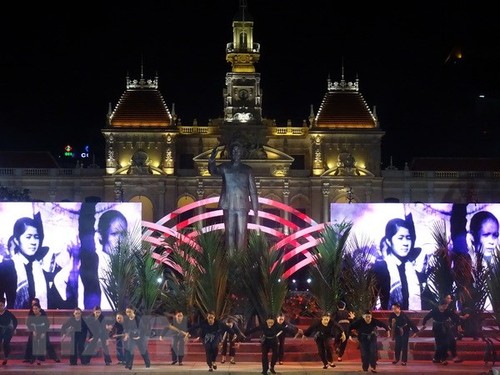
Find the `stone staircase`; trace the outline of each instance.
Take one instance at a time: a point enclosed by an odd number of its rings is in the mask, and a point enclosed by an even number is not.
[[[297,362],[319,361],[314,340],[310,338],[305,339],[289,337],[286,340],[286,344],[284,363]],[[434,339],[432,334],[431,321],[427,324],[426,330],[420,332],[418,336],[410,339],[409,350],[409,360],[426,360],[431,361],[434,353]],[[68,340],[61,343],[60,329],[63,322],[72,314],[72,310],[48,310],[47,313],[51,322],[50,340],[62,358],[66,358],[69,353],[69,344]],[[481,339],[475,340],[473,338],[465,337],[457,342],[458,355],[465,361],[483,361],[485,344]],[[12,310],[20,322],[17,331],[12,341],[12,348],[11,359],[23,359],[28,334],[25,323],[28,310]],[[257,334],[248,341],[240,343],[236,353],[236,361],[247,362],[260,361],[260,344]],[[152,361],[170,363],[170,340],[160,341],[157,334],[150,338],[148,346]],[[492,338],[498,352],[500,352],[500,333],[492,315],[484,312],[482,335]],[[185,362],[204,361],[205,355],[202,343],[192,340],[186,344]],[[392,360],[394,356],[394,342],[381,331],[378,341],[379,358]],[[343,361],[359,360],[360,356],[356,340],[349,340]],[[419,310],[418,312],[407,312],[415,323],[420,329],[423,316],[428,312]],[[374,317],[386,322],[390,311],[374,311]],[[299,318],[297,326],[304,329],[311,323],[311,318]],[[153,324],[153,332],[159,332],[163,327],[164,319],[157,319]],[[112,358],[116,359],[114,342],[110,341],[109,346]],[[84,312],[84,316],[89,316],[91,312]]]

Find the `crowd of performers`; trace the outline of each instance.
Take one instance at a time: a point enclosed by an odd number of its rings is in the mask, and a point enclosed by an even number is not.
[[[160,341],[171,337],[171,365],[183,365],[186,343],[190,340],[200,342],[204,347],[206,363],[210,372],[217,370],[217,356],[221,356],[220,363],[236,363],[236,352],[240,342],[259,338],[261,345],[262,375],[276,374],[275,365],[283,365],[285,350],[285,338],[293,336],[316,341],[318,356],[324,369],[336,366],[334,361],[341,362],[349,339],[357,338],[363,371],[377,372],[377,340],[383,331],[394,340],[394,365],[407,366],[409,338],[417,335],[420,331],[398,303],[393,303],[387,322],[374,318],[369,310],[359,317],[346,309],[346,304],[340,301],[334,314],[326,312],[303,330],[288,321],[284,314],[268,315],[264,321],[243,331],[234,317],[219,319],[210,311],[196,324],[191,324],[182,311],[175,311],[159,335]],[[106,366],[113,364],[108,345],[113,339],[117,364],[131,370],[134,364],[134,353],[138,351],[147,369],[152,365],[148,350],[148,341],[151,335],[151,325],[138,314],[132,306],[127,307],[124,313],[116,313],[112,320],[106,319],[100,307],[96,306],[89,316],[84,317],[81,308],[75,308],[72,314],[61,326],[62,343],[67,339],[69,364],[87,366],[100,350]],[[457,355],[456,337],[460,328],[469,316],[453,310],[451,297],[447,296],[423,317],[421,330],[425,329],[428,321],[433,320],[432,329],[435,340],[435,351],[433,362],[447,365],[449,357],[455,362],[462,362]],[[60,363],[49,337],[50,320],[35,298],[25,323],[29,332],[24,361],[41,366],[46,357]],[[0,299],[0,344],[3,350],[3,366],[7,365],[11,352],[10,342],[16,331],[18,320],[14,314],[5,307],[5,300]]]

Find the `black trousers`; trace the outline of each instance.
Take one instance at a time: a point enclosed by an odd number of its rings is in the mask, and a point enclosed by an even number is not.
[[[279,344],[277,338],[270,339],[264,339],[261,346],[261,353],[262,369],[265,374],[271,366],[272,369],[276,365],[278,357],[278,348]],[[268,353],[271,351],[271,362],[269,363]]]
[[[5,360],[6,359],[8,359],[11,351],[11,345],[10,345],[13,334],[13,330],[9,328],[2,328],[4,327],[0,328],[0,342],[2,345]]]
[[[333,354],[332,347],[331,338],[327,336],[322,336],[315,339],[316,344],[318,352],[318,354],[323,364],[323,365],[327,365],[329,363],[333,362]]]
[[[377,358],[377,342],[376,337],[372,337],[372,335],[367,335],[367,338],[363,338],[363,335],[359,341],[359,345],[362,363],[362,367],[363,371],[367,371],[370,365],[374,369],[376,368]]]
[[[407,332],[402,335],[397,335],[394,337],[395,343],[395,360],[399,361],[401,358],[402,362],[407,362],[408,356],[408,348],[409,336],[409,332]]]
[[[146,366],[149,367],[150,365],[150,360],[149,353],[147,347],[147,340],[143,339],[134,339],[130,338],[125,342],[125,362],[127,366],[131,368],[133,365],[135,348],[137,347],[143,359]]]

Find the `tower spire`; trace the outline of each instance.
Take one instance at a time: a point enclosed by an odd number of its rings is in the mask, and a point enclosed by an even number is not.
[[[245,13],[247,6],[247,1],[245,0],[240,0],[240,9],[242,16],[242,21],[245,21]]]

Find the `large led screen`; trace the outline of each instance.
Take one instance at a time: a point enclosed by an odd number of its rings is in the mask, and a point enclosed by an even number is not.
[[[424,310],[432,308],[432,299],[427,297],[430,282],[428,277],[431,271],[432,257],[438,247],[437,238],[444,238],[450,259],[456,262],[451,264],[452,270],[461,258],[470,270],[471,275],[460,275],[457,269],[450,273],[460,278],[459,282],[455,279],[454,286],[468,282],[473,282],[472,270],[476,269],[478,259],[482,259],[481,264],[486,267],[494,260],[493,253],[498,247],[500,204],[407,203],[373,203],[369,204],[357,203],[347,204],[334,202],[331,206],[331,223],[352,222],[352,227],[348,242],[353,250],[353,244],[364,244],[363,248],[370,252],[371,266],[377,281],[378,296],[375,307],[389,311],[393,302],[400,303],[404,310]],[[487,297],[484,306],[485,310],[492,310],[490,301]],[[469,296],[465,299],[480,298],[477,296]],[[467,300],[467,304],[472,305],[474,300]],[[469,290],[475,290],[472,283]],[[465,268],[461,267],[460,272]]]
[[[99,305],[105,310],[112,309],[104,292],[105,278],[109,276],[109,267],[110,253],[116,249],[127,235],[127,240],[140,242],[142,214],[140,203],[123,203],[111,202],[87,203],[65,202],[50,203],[40,202],[0,202],[0,296],[6,299],[7,305],[10,309],[30,308],[32,299],[38,298],[43,309],[72,309],[78,306],[87,310]]]

